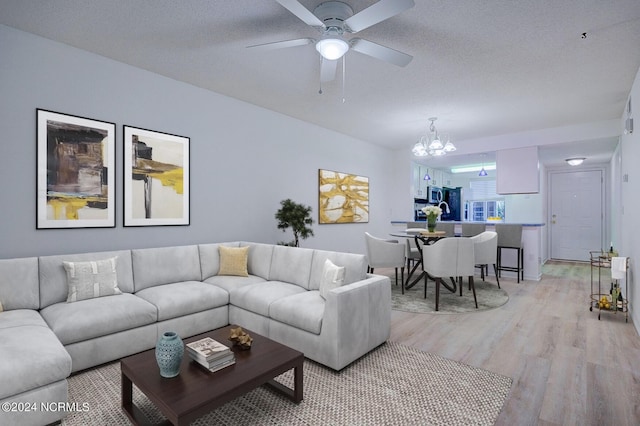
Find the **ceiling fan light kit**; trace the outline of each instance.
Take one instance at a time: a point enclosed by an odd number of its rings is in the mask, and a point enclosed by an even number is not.
[[[344,40],[335,38],[328,38],[320,40],[316,44],[316,49],[325,59],[330,60],[338,60],[349,50],[349,46]]]

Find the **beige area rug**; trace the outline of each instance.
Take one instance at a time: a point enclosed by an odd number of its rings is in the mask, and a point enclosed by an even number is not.
[[[468,289],[468,283],[466,279],[463,289],[463,293],[461,297],[458,289],[455,295],[441,285],[440,292],[439,310],[435,312],[435,282],[430,279],[427,286],[427,297],[424,299],[424,283],[423,279],[402,294],[400,283],[400,270],[398,274],[398,285],[395,285],[395,272],[393,268],[380,268],[374,270],[375,274],[388,276],[391,280],[392,294],[392,309],[401,311],[418,313],[453,314],[484,311],[497,308],[507,303],[509,299],[508,293],[502,289],[498,288],[494,277],[489,275],[484,282],[478,275],[474,277],[478,306],[476,310],[472,291]],[[418,276],[421,271],[416,271],[411,280]],[[405,280],[407,275],[405,270]]]
[[[511,388],[512,379],[507,377],[394,343],[386,343],[338,373],[312,361],[304,360],[304,399],[300,404],[296,404],[263,386],[224,405],[193,423],[197,425],[429,425],[493,425]],[[120,408],[120,363],[115,362],[69,377],[69,400],[81,407],[88,405],[88,410],[71,413],[61,424],[68,426],[75,425],[128,425],[129,421]],[[164,419],[146,397],[134,385],[134,401],[154,423]],[[291,384],[293,376],[290,371],[277,379],[286,384]]]

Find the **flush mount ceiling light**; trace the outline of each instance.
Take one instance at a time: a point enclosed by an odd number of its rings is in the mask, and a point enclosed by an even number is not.
[[[572,166],[576,166],[582,164],[583,162],[586,158],[582,157],[577,157],[573,158],[569,158],[565,160],[568,164]]]
[[[456,148],[447,135],[446,139],[446,143],[443,143],[441,138],[434,124],[438,117],[433,117],[429,118],[430,124],[428,133],[420,138],[420,139],[414,146],[412,150],[413,154],[418,157],[433,156],[442,156],[449,152],[454,152]]]

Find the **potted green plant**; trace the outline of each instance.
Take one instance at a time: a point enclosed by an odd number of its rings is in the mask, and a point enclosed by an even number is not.
[[[299,247],[299,240],[304,239],[314,235],[310,226],[313,222],[311,215],[311,207],[296,203],[289,199],[281,200],[281,208],[276,212],[275,217],[278,222],[278,229],[285,231],[291,227],[294,235],[294,240],[289,242],[280,242],[277,244],[298,247]]]

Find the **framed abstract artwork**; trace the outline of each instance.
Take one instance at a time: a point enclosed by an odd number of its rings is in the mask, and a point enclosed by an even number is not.
[[[350,223],[367,223],[369,220],[369,178],[363,176],[320,169],[319,172],[319,224]]]
[[[128,126],[124,127],[124,226],[143,226],[190,225],[190,138]]]
[[[54,112],[37,108],[37,176],[36,229],[115,227],[115,124],[108,122]]]

